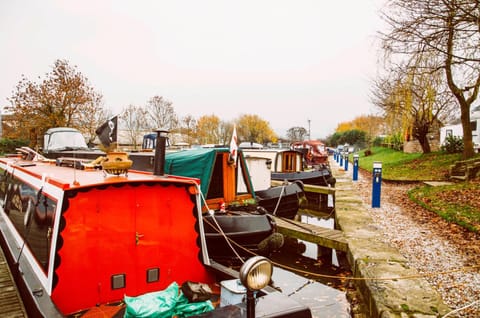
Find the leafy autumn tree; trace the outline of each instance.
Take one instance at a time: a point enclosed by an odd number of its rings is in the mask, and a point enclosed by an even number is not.
[[[341,133],[349,130],[354,129],[354,125],[353,121],[348,121],[350,122],[342,122],[338,124],[335,130],[335,132]]]
[[[147,112],[144,108],[130,104],[130,105],[124,108],[121,115],[119,117],[126,128],[126,131],[128,136],[129,144],[133,145],[135,151],[138,149],[138,141],[149,128],[147,121]]]
[[[218,144],[220,141],[220,119],[215,115],[204,115],[198,119],[197,124],[197,137],[200,144]]]
[[[268,122],[262,119],[257,115],[250,115],[246,114],[240,116],[236,121],[237,136],[239,140],[264,144],[273,140],[277,138],[275,133],[271,128]],[[232,132],[230,130],[230,137]]]
[[[383,133],[385,130],[384,122],[384,118],[380,116],[372,115],[363,115],[355,117],[351,122],[343,122],[339,124],[335,130],[335,132],[342,132],[352,130],[358,130],[366,132],[370,136],[376,136]]]
[[[385,125],[385,120],[383,117],[374,115],[363,115],[355,117],[352,121],[339,123],[334,134],[327,138],[327,144],[336,146],[344,143],[364,145],[365,143],[368,145],[378,136],[385,133],[386,128]],[[357,132],[364,132],[358,138]]]
[[[171,131],[171,132],[177,128],[178,124],[178,119],[173,107],[172,102],[165,99],[161,96],[156,95],[147,102],[146,109],[148,116],[150,126],[152,130],[159,129],[159,128],[164,129]]]
[[[298,141],[302,141],[307,134],[308,136],[308,134],[307,130],[303,127],[292,127],[287,130],[287,138],[288,138],[290,142]]]
[[[480,17],[480,4],[478,0],[448,0],[389,0],[382,16],[389,26],[386,32],[381,33],[383,48],[387,58],[388,66],[397,65],[399,60],[408,63],[404,69],[416,68],[417,73],[423,72],[429,74],[436,72],[442,72],[449,89],[457,101],[460,111],[463,130],[464,145],[463,158],[471,158],[474,154],[472,136],[472,130],[470,126],[470,108],[477,98],[480,86],[480,31],[479,25]],[[418,66],[416,61],[428,59],[430,67]]]
[[[14,115],[17,121],[14,135],[8,137],[17,138],[28,138],[32,146],[36,146],[37,142],[46,130],[53,127],[60,127],[64,126],[78,128],[83,124],[88,117],[83,117],[82,114],[88,114],[93,120],[95,113],[104,111],[101,105],[102,96],[93,89],[85,76],[74,67],[70,66],[66,60],[56,60],[52,69],[40,83],[34,82],[23,75],[9,101],[12,105],[6,110]]]

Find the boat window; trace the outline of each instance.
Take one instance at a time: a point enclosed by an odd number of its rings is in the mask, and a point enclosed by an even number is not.
[[[217,155],[213,169],[207,195],[207,199],[220,198],[224,197],[224,192],[223,187],[224,183],[223,166],[222,156]]]
[[[285,152],[283,158],[283,164],[282,171],[285,172],[295,172],[296,170],[296,153],[294,152]]]
[[[472,131],[476,131],[477,129],[477,121],[475,120],[476,121],[471,121],[470,123],[471,129]]]
[[[48,145],[44,145],[50,150],[57,149],[73,148],[76,149],[88,149],[85,139],[81,133],[77,131],[62,131],[60,132],[54,133],[50,136],[50,140],[48,141]]]
[[[320,144],[316,146],[317,151],[320,152],[320,153],[325,151],[325,149],[324,145],[320,145]]]
[[[246,179],[247,174],[245,170],[243,165],[243,161],[237,158],[236,173],[237,186],[236,193],[239,194],[245,194],[249,193],[248,188],[248,183]]]
[[[21,237],[25,240],[27,245],[46,273],[48,271],[48,267],[51,242],[51,236],[53,225],[54,216],[56,208],[56,202],[42,193],[38,193],[39,190],[34,188],[17,178],[13,177],[9,174],[5,174],[0,169],[0,202],[3,209]]]

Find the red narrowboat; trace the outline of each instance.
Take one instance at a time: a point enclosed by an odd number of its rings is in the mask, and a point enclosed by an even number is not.
[[[111,175],[102,170],[92,169],[79,170],[55,165],[53,161],[36,156],[31,157],[41,160],[28,160],[24,154],[0,159],[0,241],[30,317],[54,317],[71,316],[80,317],[92,310],[108,306],[112,317],[126,310],[125,297],[136,297],[168,288],[172,283],[199,282],[213,286],[219,283],[219,277],[237,278],[238,274],[211,260],[207,250],[202,218],[199,180],[193,178],[128,171]],[[270,312],[271,317],[311,317],[310,310],[279,293],[270,293],[264,283],[255,304],[246,304],[250,311],[255,309]],[[216,308],[208,315],[221,317],[222,308]],[[278,299],[278,305],[269,304],[269,299]],[[287,309],[282,303],[289,304]]]

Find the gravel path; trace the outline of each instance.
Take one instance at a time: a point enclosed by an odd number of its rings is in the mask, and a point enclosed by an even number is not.
[[[359,188],[359,194],[366,205],[377,227],[383,231],[384,241],[397,249],[408,259],[411,266],[423,274],[433,287],[437,289],[447,305],[456,311],[446,316],[451,317],[480,317],[480,254],[480,236],[464,230],[460,227],[446,222],[435,214],[428,211],[411,202],[406,195],[408,190],[416,185],[386,182],[382,182],[380,208],[371,208],[371,182],[372,177],[370,172],[360,171],[358,181],[354,182]],[[347,173],[352,174],[352,165]],[[478,266],[474,269],[469,269],[470,266]]]

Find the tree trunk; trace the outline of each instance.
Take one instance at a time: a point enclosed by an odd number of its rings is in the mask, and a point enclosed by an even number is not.
[[[461,110],[461,119],[463,132],[463,136],[464,148],[462,158],[464,159],[468,159],[473,157],[474,155],[473,143],[472,138],[472,132],[470,124],[470,105],[464,102],[460,102]]]
[[[471,96],[467,99],[464,93],[456,84],[453,77],[453,51],[454,31],[452,19],[453,15],[449,15],[447,24],[448,26],[447,51],[448,51],[445,67],[447,82],[450,89],[460,105],[464,147],[462,159],[468,159],[474,157],[474,152],[472,138],[472,133],[470,125],[470,107],[477,97],[480,84],[480,76],[477,76]]]
[[[415,137],[419,142],[422,148],[422,152],[425,153],[429,153],[432,151],[431,150],[428,138],[428,134],[430,126],[429,124],[422,122],[421,121],[414,129],[414,135]]]
[[[422,152],[426,154],[431,152],[431,148],[429,142],[428,137],[425,135],[423,138],[419,139],[419,142],[422,148]]]

